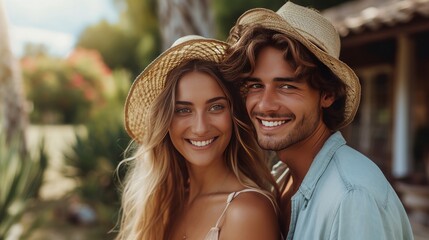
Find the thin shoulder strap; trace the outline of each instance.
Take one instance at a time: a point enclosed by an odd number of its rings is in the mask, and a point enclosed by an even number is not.
[[[277,215],[277,209],[276,205],[273,201],[269,196],[268,194],[258,189],[255,189],[249,188],[236,192],[234,192],[230,193],[227,199],[227,203],[222,213],[218,219],[216,223],[215,228],[218,228],[219,225],[231,202],[240,194],[246,192],[256,192],[261,194],[267,198],[268,199],[269,199]]]
[[[277,205],[270,196],[270,195],[263,191],[259,189],[258,189],[248,188],[250,189],[245,189],[241,191],[237,192],[236,193],[233,198],[233,199],[241,193],[246,192],[256,192],[264,196],[269,200],[273,207],[273,210],[274,208],[276,214],[278,214],[278,207]],[[232,202],[232,199],[231,200]]]

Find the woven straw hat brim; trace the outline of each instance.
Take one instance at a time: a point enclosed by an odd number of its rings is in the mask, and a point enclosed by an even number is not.
[[[188,60],[198,59],[212,61],[218,63],[222,61],[227,47],[227,43],[213,39],[194,39],[182,43],[168,49],[155,59],[152,63],[147,66],[134,82],[131,87],[125,102],[125,127],[130,137],[140,143],[142,143],[148,128],[147,122],[148,111],[155,98],[161,93],[165,86],[166,77],[169,71],[173,69],[185,61]]]
[[[324,64],[338,77],[346,84],[346,101],[345,106],[344,121],[340,124],[339,128],[345,127],[353,120],[358,108],[360,100],[361,90],[359,80],[353,70],[346,64],[338,59],[323,51],[318,46],[314,44],[305,37],[279,15],[275,12],[268,9],[260,8],[256,8],[248,11],[241,15],[241,16],[237,21],[237,25],[241,25],[244,28],[258,26],[283,33],[292,38],[293,38],[301,43],[306,47]],[[330,53],[334,55],[336,53]]]

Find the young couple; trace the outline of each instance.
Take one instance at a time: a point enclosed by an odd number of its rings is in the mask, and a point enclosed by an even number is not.
[[[359,81],[354,72],[344,63],[339,60],[340,40],[333,26],[314,10],[288,2],[276,12],[265,9],[253,9],[244,13],[233,28],[227,43],[216,40],[193,36],[183,37],[151,63],[137,78],[130,90],[125,106],[125,125],[130,136],[138,143],[132,156],[124,161],[129,168],[123,191],[121,224],[118,239],[247,239],[390,239],[413,239],[412,232],[405,210],[394,190],[374,163],[347,145],[339,130],[351,123],[358,108],[360,97]],[[262,149],[275,151],[281,161],[275,165],[272,175]]]

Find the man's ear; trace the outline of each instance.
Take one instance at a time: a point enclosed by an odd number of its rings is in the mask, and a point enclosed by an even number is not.
[[[328,108],[332,105],[335,100],[335,95],[331,92],[323,92],[321,96],[320,103],[322,108]]]

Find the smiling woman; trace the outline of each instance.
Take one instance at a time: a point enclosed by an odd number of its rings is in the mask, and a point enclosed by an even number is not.
[[[112,22],[118,21],[118,12],[114,9],[113,1],[107,0],[93,0],[89,1],[83,0],[64,0],[60,1],[54,0],[38,0],[36,5],[33,0],[4,0],[5,6],[11,28],[11,32],[12,48],[15,54],[19,56],[23,54],[23,48],[27,43],[44,45],[49,52],[57,56],[65,56],[73,47],[80,32],[87,26],[98,22],[103,19]]]
[[[130,90],[125,106],[125,123],[128,133],[138,143],[131,157],[121,163],[129,165],[122,198],[122,217],[118,239],[198,239],[215,240],[219,238],[228,239],[279,239],[280,235],[277,212],[277,189],[261,151],[257,145],[250,122],[241,98],[235,85],[225,81],[218,67],[227,46],[224,42],[197,36],[187,36],[177,40],[173,45],[156,59],[138,76]]]

